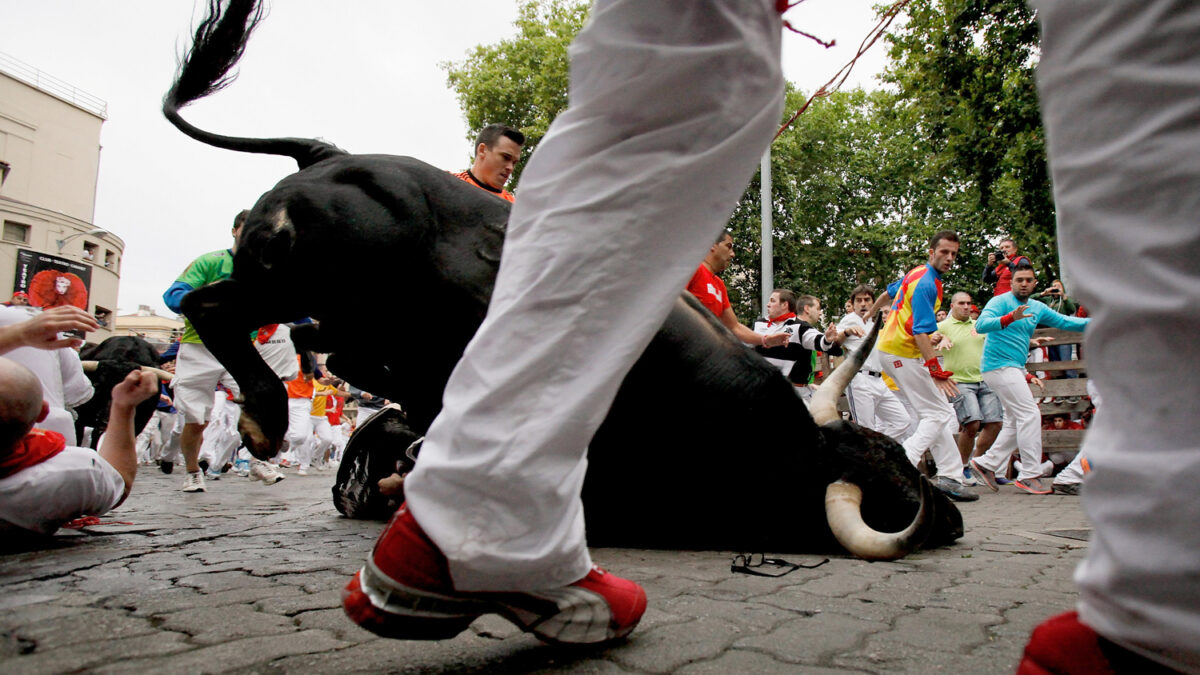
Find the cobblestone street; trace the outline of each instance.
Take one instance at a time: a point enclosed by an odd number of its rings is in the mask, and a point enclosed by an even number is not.
[[[628,639],[599,648],[569,649],[546,646],[495,616],[484,617],[454,640],[427,643],[384,640],[352,625],[340,610],[340,591],[367,554],[382,524],[341,519],[330,502],[331,473],[295,476],[271,487],[229,475],[198,495],[177,492],[183,477],[143,467],[130,500],[103,520],[125,522],[60,533],[48,548],[0,553],[0,668],[5,674],[71,672],[472,672],[731,673],[916,672],[1012,673],[1029,632],[1041,619],[1072,607],[1076,596],[1070,576],[1086,547],[1087,526],[1076,497],[1023,495],[1008,485],[962,508],[968,533],[956,546],[920,553],[890,564],[834,557],[828,564],[774,578],[730,574],[730,553],[595,549],[596,562],[645,585],[651,604],[641,624]],[[770,550],[792,562],[816,563],[823,557]]]

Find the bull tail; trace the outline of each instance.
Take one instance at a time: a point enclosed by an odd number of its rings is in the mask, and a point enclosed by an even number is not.
[[[178,129],[195,140],[217,147],[242,152],[288,156],[296,160],[301,170],[326,158],[348,154],[331,144],[313,139],[288,138],[256,139],[218,135],[196,128],[178,114],[181,108],[221,90],[236,78],[236,73],[231,72],[243,54],[251,34],[263,17],[264,10],[260,0],[208,0],[208,14],[195,30],[191,47],[182,58],[172,85],[163,100],[163,115]]]

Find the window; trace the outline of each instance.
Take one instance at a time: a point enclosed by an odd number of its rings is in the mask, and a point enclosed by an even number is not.
[[[83,259],[89,261],[95,261],[98,250],[98,245],[84,241],[84,250]]]
[[[20,243],[29,243],[30,226],[8,221],[4,221],[3,240]]]
[[[115,271],[116,263],[116,253],[110,250],[106,249],[105,254],[104,266]]]
[[[110,328],[111,311],[107,309],[97,305],[94,312],[94,316],[97,322],[103,328]]]

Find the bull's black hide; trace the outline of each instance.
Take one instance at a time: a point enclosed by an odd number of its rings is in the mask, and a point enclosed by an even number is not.
[[[159,366],[159,354],[145,339],[134,336],[115,336],[105,340],[98,345],[83,350],[80,355],[82,361],[96,361],[96,367],[85,372],[94,386],[94,394],[87,402],[75,408],[77,437],[83,438],[83,427],[93,427],[92,446],[96,446],[100,436],[107,427],[111,401],[111,390],[131,372],[144,366],[155,367]],[[141,432],[153,414],[158,404],[158,397],[154,396],[139,403],[135,413],[135,435]]]
[[[211,92],[236,60],[258,15],[255,1],[235,0],[224,16],[212,15],[202,25],[163,106],[165,115],[182,131],[203,142],[232,150],[292,156],[301,167],[255,203],[239,239],[232,278],[188,293],[182,307],[208,347],[241,386],[246,398],[242,427],[248,449],[262,459],[277,452],[287,425],[285,388],[244,337],[256,326],[312,316],[320,328],[297,334],[298,347],[330,353],[329,368],[357,386],[403,404],[411,428],[392,450],[406,447],[411,433],[423,433],[438,411],[447,377],[484,315],[497,269],[509,204],[415,159],[380,155],[350,155],[324,143],[299,139],[247,139],[219,136],[195,128],[179,117],[178,108]],[[627,377],[605,421],[590,445],[584,496],[589,535],[593,543],[712,548],[810,549],[831,541],[822,505],[826,485],[840,478],[856,481],[864,490],[863,515],[869,524],[884,532],[902,529],[917,509],[922,481],[896,442],[840,422],[819,428],[779,371],[737,341],[686,293]],[[342,288],[297,284],[316,260],[350,271],[374,292],[347,295]],[[931,497],[935,523],[927,543],[945,543],[963,534],[960,513],[940,492]]]

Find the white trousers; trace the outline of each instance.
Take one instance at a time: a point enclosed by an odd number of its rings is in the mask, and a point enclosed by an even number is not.
[[[1084,478],[1090,471],[1090,469],[1085,468],[1084,462],[1088,462],[1084,452],[1080,451],[1076,455],[1072,462],[1070,463],[1054,477],[1053,485],[1077,485],[1082,483]],[[1088,465],[1090,468],[1090,461]]]
[[[715,0],[698,4],[663,0],[600,0],[593,5],[591,20],[571,46],[570,106],[552,124],[524,173],[511,217],[502,262],[487,317],[447,383],[443,411],[430,428],[416,469],[404,486],[411,513],[447,557],[455,587],[464,590],[530,590],[571,584],[590,570],[580,494],[586,466],[586,448],[627,372],[649,342],[732,211],[781,119],[783,83],[779,60],[781,21],[771,0]]]
[[[936,463],[938,475],[961,482],[963,478],[963,466],[961,456],[954,441],[952,429],[957,429],[957,417],[945,394],[938,389],[922,360],[918,358],[906,358],[880,351],[880,357],[885,371],[895,382],[916,413],[917,423],[913,433],[902,444],[910,461],[915,465],[919,463],[925,451],[930,450]]]
[[[334,433],[327,417],[323,416],[310,416],[311,423],[314,435],[314,440],[311,446],[310,463],[320,463],[323,459],[325,451],[334,447]]]
[[[176,360],[176,372],[171,384],[174,406],[187,423],[204,423],[208,421],[213,408],[214,398],[214,391],[218,383],[222,384],[236,395],[239,393],[238,385],[219,362],[203,344],[189,343],[181,343]]]
[[[1162,0],[1035,0],[1044,39],[1038,81],[1046,127],[1064,270],[1069,288],[1090,309],[1092,321],[1085,336],[1088,373],[1104,396],[1104,405],[1082,447],[1093,465],[1082,502],[1095,528],[1088,553],[1076,574],[1081,620],[1109,638],[1181,669],[1200,672],[1200,453],[1194,414],[1200,407],[1200,248],[1200,36],[1200,3]]]
[[[300,464],[301,468],[307,468],[311,461],[311,454],[314,443],[311,412],[312,406],[312,399],[298,398],[288,398],[288,427],[285,437],[289,445],[289,450]]]
[[[847,390],[847,396],[852,416],[859,425],[886,435],[901,443],[908,437],[912,418],[904,405],[879,377],[860,372],[852,380]]]
[[[974,461],[983,468],[995,472],[1004,466],[1015,450],[1020,449],[1020,462],[1017,480],[1027,480],[1043,476],[1041,415],[1037,403],[1026,382],[1023,370],[1015,367],[1005,367],[982,373],[987,386],[998,396],[1003,408],[1003,425],[995,441],[985,454]]]
[[[213,407],[209,423],[204,429],[199,457],[207,460],[212,471],[218,471],[227,463],[231,462],[234,452],[240,444],[240,435],[238,431],[238,424],[241,414],[241,407],[227,398],[224,392],[217,391],[214,396]]]

